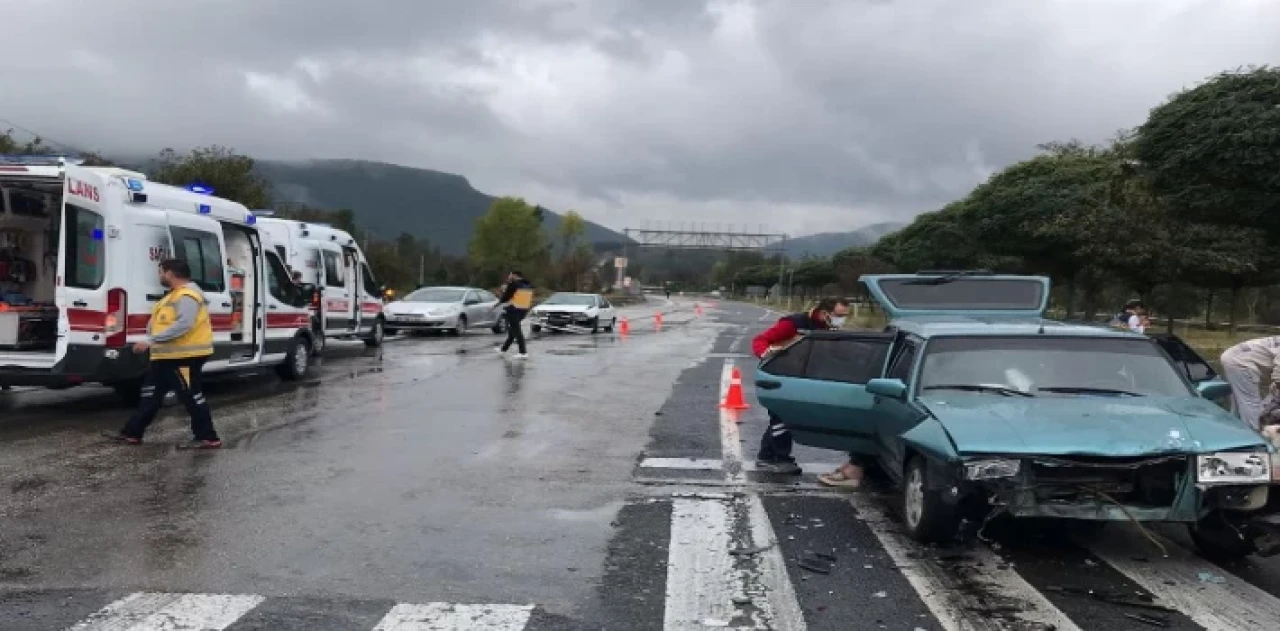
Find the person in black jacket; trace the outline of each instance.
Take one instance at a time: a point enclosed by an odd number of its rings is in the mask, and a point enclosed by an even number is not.
[[[524,359],[528,357],[526,343],[523,333],[523,321],[532,306],[533,294],[533,285],[526,280],[521,272],[512,270],[509,275],[499,303],[495,308],[503,307],[507,330],[507,338],[504,344],[497,350],[501,353],[506,353],[514,341],[518,349],[517,359]]]

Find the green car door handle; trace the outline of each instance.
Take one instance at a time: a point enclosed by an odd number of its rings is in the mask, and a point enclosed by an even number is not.
[[[766,380],[757,380],[755,383],[756,387],[762,389],[771,390],[780,388],[782,384],[778,381]]]

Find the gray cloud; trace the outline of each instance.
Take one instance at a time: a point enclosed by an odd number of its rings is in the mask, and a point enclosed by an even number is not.
[[[1105,2],[982,0],[711,0],[367,0],[357,3],[335,0],[116,0],[109,10],[85,0],[0,0],[9,54],[0,55],[0,116],[56,139],[91,148],[136,153],[220,142],[265,158],[347,157],[382,160],[462,173],[487,192],[522,194],[554,208],[576,207],[588,216],[618,228],[648,219],[765,224],[794,233],[842,229],[931,210],[960,195],[995,169],[1032,153],[1037,142],[1075,137],[1095,142],[1141,122],[1147,110],[1169,94],[1220,70],[1280,58],[1280,4],[1262,0],[1109,0]]]

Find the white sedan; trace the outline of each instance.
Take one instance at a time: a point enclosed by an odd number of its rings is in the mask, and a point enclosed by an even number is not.
[[[617,321],[616,310],[603,295],[561,292],[552,295],[532,309],[529,316],[531,331],[538,333],[542,328],[561,329],[571,326],[589,329],[593,334],[602,329],[609,332],[613,331]]]
[[[488,328],[495,333],[505,333],[505,324],[501,317],[501,310],[495,308],[499,299],[490,292],[479,288],[463,287],[428,287],[419,289],[406,295],[403,299],[387,304],[384,309],[386,334],[392,334],[401,330],[428,331],[446,331],[453,335],[461,335],[472,327]]]

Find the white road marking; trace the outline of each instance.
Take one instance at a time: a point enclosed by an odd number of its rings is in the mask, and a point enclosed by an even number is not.
[[[790,578],[783,555],[767,513],[758,494],[750,494],[747,499],[748,505],[748,517],[754,546],[768,548],[758,556],[758,580],[766,595],[760,605],[767,605],[772,624],[768,628],[774,631],[804,631],[807,627]]]
[[[256,595],[182,594],[176,593],[134,593],[105,607],[73,627],[68,631],[218,631],[226,628],[266,599]]]
[[[737,586],[733,557],[729,554],[731,543],[731,521],[726,501],[675,498],[673,503],[664,617],[664,631],[704,630],[703,620],[731,620],[735,612],[734,597]]]
[[[446,603],[429,603],[425,604],[398,604],[385,615],[373,631],[467,631],[481,629],[488,631],[523,631],[533,611],[533,605],[473,605]]]
[[[907,538],[876,503],[874,499],[861,493],[854,493],[850,500],[859,517],[867,526],[933,615],[947,631],[971,631],[994,628],[990,614],[982,612],[998,602],[1015,605],[1020,621],[1035,623],[1061,631],[1079,631],[1079,627],[1007,564],[988,549],[981,546],[965,552],[968,559],[962,577],[928,560],[923,553],[923,548]],[[979,586],[982,596],[973,594],[973,586]]]
[[[1158,603],[1176,609],[1204,628],[1215,631],[1219,630],[1280,628],[1280,600],[1163,537],[1161,542],[1169,552],[1169,558],[1163,558],[1150,542],[1126,524],[1113,524],[1095,541],[1079,541],[1081,545],[1156,597]],[[1203,582],[1198,578],[1201,571],[1225,578],[1223,583]],[[1134,560],[1135,554],[1142,554],[1146,561]]]
[[[745,482],[746,478],[744,468],[737,419],[741,411],[720,409],[719,418],[720,422],[723,466],[726,480],[733,482]],[[721,385],[717,402],[723,401],[728,390],[735,364],[732,359],[726,359],[722,370]]]

